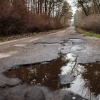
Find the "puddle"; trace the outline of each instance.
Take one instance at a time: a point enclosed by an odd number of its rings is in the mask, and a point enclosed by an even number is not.
[[[85,65],[86,72],[83,73],[82,76],[84,79],[86,83],[85,83],[88,88],[89,86],[90,91],[94,93],[94,95],[96,95],[100,94],[100,62],[95,62],[97,63],[83,64],[84,67]]]
[[[100,62],[97,62],[85,64],[78,64],[77,61],[77,56],[71,53],[67,54],[67,56],[62,56],[59,58],[50,62],[41,63],[37,64],[23,65],[17,67],[19,68],[12,69],[7,72],[3,73],[8,77],[14,78],[18,78],[20,79],[25,83],[32,85],[34,84],[39,85],[45,86],[52,90],[62,89],[66,89],[71,91],[84,97],[85,98],[89,99],[94,98],[98,98],[99,95],[100,96]],[[91,99],[94,100],[100,100],[100,98],[99,96],[99,99]],[[66,60],[67,59],[69,60]]]
[[[66,90],[69,90],[84,97],[88,99],[95,100],[100,100],[100,62],[96,62],[94,63],[81,64],[77,65],[80,66],[80,70],[76,70],[81,74],[78,74],[76,78],[76,79],[73,83],[69,89]],[[83,72],[82,70],[82,68],[84,68]],[[78,69],[78,67],[76,68]],[[82,72],[80,72],[81,70]]]
[[[5,73],[4,74],[8,77],[18,78],[22,80],[24,84],[25,83],[33,85],[32,84],[42,85],[54,90],[57,89],[63,88],[64,87],[68,87],[69,89],[70,85],[67,81],[67,84],[60,84],[60,79],[61,67],[65,65],[68,62],[64,60],[61,59],[65,59],[61,56],[61,57],[57,59],[50,62],[46,62],[41,64],[40,62],[40,64],[36,64],[24,65],[18,66],[18,68],[12,69]]]

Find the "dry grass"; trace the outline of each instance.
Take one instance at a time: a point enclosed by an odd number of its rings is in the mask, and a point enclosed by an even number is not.
[[[78,28],[85,29],[83,30],[91,31],[96,33],[100,33],[100,15],[99,14],[97,15],[92,15],[87,17],[78,24]]]
[[[54,19],[49,17],[50,16],[36,14],[30,14],[28,18],[27,29],[28,32],[32,32],[36,31],[34,32],[46,31],[56,29],[62,28],[63,26]]]
[[[32,13],[31,11],[27,11],[27,9],[25,5],[21,0],[14,0],[13,4],[14,5],[10,6],[8,1],[7,0],[3,1],[5,0],[1,0],[0,3],[0,36],[8,36],[13,35],[26,33],[27,31],[27,33],[30,32],[38,32],[52,30],[63,28],[63,26],[59,23],[58,23],[56,19],[52,18],[51,17],[44,14]]]

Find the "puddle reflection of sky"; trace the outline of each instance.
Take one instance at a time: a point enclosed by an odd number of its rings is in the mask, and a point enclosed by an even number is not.
[[[69,59],[69,63],[66,64],[68,65],[63,66],[61,69],[61,75],[68,75],[69,74],[76,77],[76,78],[72,83],[70,88],[65,88],[63,89],[68,90],[80,95],[88,99],[93,100],[100,100],[100,95],[98,94],[99,95],[95,95],[95,93],[91,91],[92,85],[89,84],[89,80],[91,82],[90,80],[92,79],[88,80],[88,78],[89,76],[84,78],[84,75],[90,72],[87,72],[90,70],[86,69],[87,66],[78,64],[75,58],[75,57],[76,56],[71,53],[69,53],[66,58]],[[94,62],[93,64],[89,65],[91,64],[87,64],[85,65],[88,65],[89,68],[91,65],[91,67],[94,66]],[[98,72],[94,70],[93,73]],[[96,66],[98,66],[97,64]],[[99,92],[98,90],[97,92]],[[99,75],[100,77],[100,74]],[[95,79],[94,80],[95,82]]]

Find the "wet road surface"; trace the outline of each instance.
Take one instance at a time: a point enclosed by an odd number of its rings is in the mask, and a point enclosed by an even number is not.
[[[0,70],[0,96],[0,100],[4,100],[11,97],[15,100],[18,100],[11,96],[10,96],[11,94],[18,95],[21,88],[23,92],[21,98],[19,97],[22,100],[27,100],[31,97],[33,96],[29,95],[29,94],[31,90],[34,94],[34,86],[37,86],[40,90],[36,89],[38,91],[36,95],[39,95],[40,91],[42,90],[45,96],[43,98],[42,91],[41,94],[41,98],[39,99],[33,99],[36,100],[40,100],[45,97],[46,100],[87,100],[85,99],[92,100],[100,100],[100,80],[99,82],[100,76],[100,45],[100,39],[95,38],[82,35],[77,33],[74,28],[69,28],[59,32],[41,36],[36,37],[32,37],[3,43],[0,44],[0,65],[1,63]],[[14,97],[18,98],[18,96]],[[26,90],[23,89],[26,88]],[[33,88],[33,90],[30,89]]]

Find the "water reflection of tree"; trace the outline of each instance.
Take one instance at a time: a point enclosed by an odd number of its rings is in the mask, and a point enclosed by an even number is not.
[[[69,73],[77,77],[78,75],[82,74],[83,70],[84,70],[83,65],[82,67],[79,63],[78,65],[77,59],[77,57],[74,62],[68,62],[71,63],[75,63],[71,65],[73,65],[71,71]],[[81,69],[81,70],[80,71],[80,69]]]
[[[76,78],[75,82],[76,81],[77,82],[74,84],[72,85],[76,85],[73,87],[77,86],[77,83],[79,83],[79,87],[78,91],[75,91],[78,93],[84,97],[90,99],[91,100],[92,97],[94,97],[91,93],[90,88],[89,90],[89,85],[88,87],[86,82],[85,81],[87,80],[84,79],[82,74],[86,72],[85,71],[84,66],[81,65],[76,62],[74,66],[73,66],[71,71],[70,74],[73,75],[74,74]],[[73,89],[75,88],[71,88],[72,91],[74,91]],[[81,70],[79,70],[79,68],[80,66]],[[82,68],[83,68],[83,69],[82,70]]]
[[[87,71],[82,74],[82,76],[84,79],[86,83],[86,85],[85,83],[86,87],[88,87],[90,89],[91,93],[95,93],[93,94],[97,96],[99,93],[100,95],[100,63],[98,62],[95,63],[85,64],[83,64],[85,67]]]
[[[96,98],[99,93],[100,95],[100,63],[99,62],[87,64],[79,64],[77,63],[77,59],[73,62],[70,61],[68,64],[67,63],[67,67],[70,67],[70,71],[67,73],[70,74],[76,77],[77,78],[79,76],[80,76],[79,80],[75,79],[77,80],[75,81],[80,82],[78,81],[82,82],[80,84],[80,91],[79,89],[80,93],[80,94],[84,95],[83,96],[91,99],[92,97],[92,99],[95,98],[96,95]],[[70,62],[70,65],[68,65],[69,64]],[[70,66],[71,65],[73,66]]]

